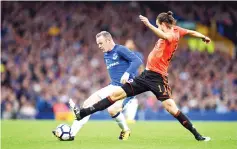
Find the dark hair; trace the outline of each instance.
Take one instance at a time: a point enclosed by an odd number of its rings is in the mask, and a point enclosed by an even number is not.
[[[168,23],[166,24],[170,25],[174,25],[176,24],[176,21],[173,17],[173,12],[169,11],[166,13],[164,12],[159,14],[157,17],[157,19],[160,25],[162,22]],[[170,27],[172,26],[168,26]]]

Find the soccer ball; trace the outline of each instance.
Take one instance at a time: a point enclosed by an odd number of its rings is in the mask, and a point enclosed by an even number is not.
[[[55,131],[55,133],[59,140],[62,141],[68,140],[71,136],[71,127],[69,125],[65,124],[61,124],[59,125],[58,125]]]

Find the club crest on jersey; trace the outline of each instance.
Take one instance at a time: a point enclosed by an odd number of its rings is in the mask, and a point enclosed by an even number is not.
[[[113,60],[116,60],[118,58],[118,54],[116,53],[114,53],[113,56]]]

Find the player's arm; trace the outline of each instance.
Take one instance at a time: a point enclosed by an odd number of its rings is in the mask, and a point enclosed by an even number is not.
[[[179,30],[180,37],[183,37],[185,35],[189,35],[194,37],[201,38],[204,42],[209,43],[211,41],[210,38],[209,38],[206,36],[196,31],[190,30],[177,26],[178,32]]]
[[[139,66],[138,71],[138,75],[139,75],[145,70],[145,66],[144,63],[143,63]],[[142,61],[142,63],[144,61],[144,57],[142,53],[138,52],[134,52]]]
[[[151,24],[147,18],[141,15],[139,15],[140,20],[149,28],[160,38],[170,41],[171,37],[172,38],[170,34],[167,34],[163,32],[163,31],[156,27]]]
[[[122,77],[121,79],[121,83],[123,83],[123,84],[127,82],[125,81],[128,81],[130,74],[135,73],[139,67],[142,63],[142,60],[136,55],[135,54],[135,53],[125,47],[121,48],[119,48],[117,52],[120,56],[127,60],[130,64],[126,71]]]
[[[211,41],[210,38],[196,31],[191,30],[187,30],[187,34],[191,36],[198,37],[196,38],[201,38],[204,42],[209,43]]]

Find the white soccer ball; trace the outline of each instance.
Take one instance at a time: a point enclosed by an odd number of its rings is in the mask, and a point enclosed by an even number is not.
[[[71,127],[69,125],[65,124],[61,124],[59,125],[58,125],[55,131],[56,136],[60,139],[58,140],[65,141],[63,140],[68,140],[71,136]]]

